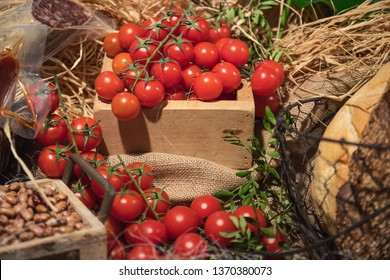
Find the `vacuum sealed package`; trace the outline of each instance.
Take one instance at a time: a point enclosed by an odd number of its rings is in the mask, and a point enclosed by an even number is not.
[[[74,40],[80,40],[80,36],[91,39],[102,37],[116,28],[115,21],[96,11],[74,0],[28,0],[22,3],[15,0],[2,0],[0,6],[0,126],[3,126],[8,118],[10,126],[12,132],[26,138],[32,139],[36,137],[41,124],[49,112],[51,105],[50,90],[39,74],[42,63]]]

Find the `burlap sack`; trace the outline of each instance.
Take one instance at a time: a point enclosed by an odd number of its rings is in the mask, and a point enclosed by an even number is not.
[[[152,168],[154,172],[154,186],[160,188],[165,188],[172,202],[188,202],[199,196],[207,194],[213,194],[221,190],[230,190],[245,182],[245,180],[235,175],[237,171],[216,163],[202,159],[192,157],[177,155],[162,153],[146,153],[134,155],[119,155],[125,164],[139,161],[149,164]],[[109,156],[108,160],[112,164],[117,164],[121,162],[117,156]]]

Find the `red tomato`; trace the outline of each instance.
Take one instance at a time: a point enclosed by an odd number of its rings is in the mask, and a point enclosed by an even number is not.
[[[141,37],[143,36],[145,32],[143,28],[138,25],[134,23],[127,23],[120,27],[118,33],[119,41],[121,45],[125,50],[129,49],[131,44],[135,39],[135,37]]]
[[[221,38],[223,39],[219,39],[216,43],[215,41],[215,44],[219,52],[221,58],[222,56],[222,47],[229,41],[233,39],[229,38]]]
[[[205,219],[211,214],[215,212],[220,211],[222,210],[222,206],[219,200],[211,195],[205,195],[195,198],[191,203],[190,208],[194,210],[196,213],[198,217],[201,224],[203,224]]]
[[[118,94],[112,99],[111,105],[111,109],[116,118],[121,121],[128,121],[137,118],[141,111],[141,104],[137,97],[135,95],[128,92],[122,92]]]
[[[121,73],[129,69],[132,64],[133,64],[133,60],[131,58],[130,54],[127,52],[121,52],[114,57],[111,64],[112,66],[112,71],[115,73]]]
[[[280,100],[277,94],[275,92],[274,94],[266,96],[262,96],[254,95],[255,109],[255,113],[256,117],[261,118],[265,117],[265,107],[268,106],[273,114],[277,114],[280,108]]]
[[[186,95],[184,91],[184,90],[180,84],[179,86],[171,89],[167,92],[165,93],[164,100],[184,100],[186,99]]]
[[[205,234],[209,241],[220,246],[229,246],[234,238],[228,238],[224,237],[219,233],[224,232],[229,233],[237,230],[231,218],[231,214],[225,211],[218,211],[211,214],[206,220],[204,227]]]
[[[185,90],[188,91],[192,90],[194,80],[197,77],[202,73],[201,69],[196,65],[191,65],[183,70],[182,73],[182,78],[181,83]]]
[[[167,13],[169,25],[173,28],[174,27],[181,21],[181,17],[184,12],[184,10],[180,8],[176,7],[172,7]],[[179,35],[178,30],[177,28],[174,32],[175,35]]]
[[[127,88],[131,90],[137,79],[137,77],[142,78],[140,79],[145,78],[145,74],[146,68],[143,72],[143,65],[135,64],[134,64],[130,66],[129,69],[121,73],[121,77],[123,80],[126,87]]]
[[[52,113],[56,111],[59,106],[59,98],[58,94],[60,94],[57,89],[54,85],[49,83],[47,86],[47,90],[51,91],[50,92],[51,100],[51,106],[50,113]]]
[[[88,117],[80,117],[72,121],[71,126],[73,130],[74,139],[76,143],[74,143],[80,151],[89,151],[97,147],[101,143],[102,139],[102,130],[99,124],[95,119]],[[68,141],[72,144],[72,139],[70,131],[68,131]]]
[[[142,162],[134,162],[126,166],[132,175],[134,180],[142,190],[145,190],[150,188],[152,183],[154,180],[154,176],[153,171],[150,165],[147,164]],[[127,172],[126,170],[125,172],[124,181],[127,186],[128,189],[132,189],[138,191],[138,188],[137,188]]]
[[[49,114],[46,118],[43,124],[36,137],[36,139],[41,145],[45,146],[54,145],[57,143],[63,143],[67,136],[67,127],[65,122],[63,118],[56,114]]]
[[[174,37],[167,40],[163,47],[163,56],[168,57],[173,60],[178,62],[182,68],[183,68],[187,67],[194,57],[193,44],[190,42],[184,42],[179,38]]]
[[[122,234],[122,223],[110,215],[109,214],[104,224],[106,229],[107,240],[117,240]]]
[[[71,153],[69,149],[62,145],[56,144],[58,145],[51,145],[43,148],[38,157],[38,165],[41,170],[47,177],[52,178],[61,178],[63,175],[69,157]]]
[[[142,23],[141,27],[145,30],[144,37],[150,38],[150,39],[158,41],[162,41],[169,33],[171,27],[167,19],[163,18],[155,17],[151,17]]]
[[[272,226],[268,228],[273,232],[273,236],[266,236],[261,239],[261,241],[264,244],[265,248],[268,252],[275,253],[282,252],[283,250],[283,244],[287,241],[287,237],[283,234],[281,232],[278,228],[274,229],[276,227]],[[274,256],[270,255],[272,256],[267,256],[268,259],[283,259],[283,257],[281,256]]]
[[[185,38],[192,42],[194,46],[195,45],[208,39],[210,26],[208,22],[201,16],[199,16],[194,15],[186,18],[185,18],[183,23],[178,27],[179,34],[183,33],[183,38]]]
[[[124,83],[114,72],[110,71],[103,71],[96,77],[95,82],[95,90],[97,95],[102,99],[107,101],[111,101],[114,96],[118,93],[124,91],[125,87]]]
[[[218,49],[213,43],[207,42],[201,42],[194,46],[194,63],[200,67],[211,69],[218,63],[220,59],[220,55]]]
[[[133,221],[139,218],[143,212],[145,208],[144,202],[141,196],[134,192],[126,193],[123,194],[117,193],[113,201],[110,214],[118,220],[122,222]]]
[[[143,243],[139,236],[138,235],[138,231],[139,223],[130,223],[126,225],[124,229],[124,237],[127,244],[132,245],[137,244],[141,244]]]
[[[156,220],[151,219],[147,219],[139,224],[134,233],[133,233],[135,238],[132,244],[152,244],[157,245],[161,243],[165,243],[168,242],[168,234],[166,226],[163,223]]]
[[[271,60],[263,60],[265,61],[260,61],[255,63],[255,67],[256,69],[261,66],[272,68],[275,71],[279,81],[279,85],[281,85],[283,83],[284,79],[284,70],[281,64],[275,61]]]
[[[209,33],[209,38],[210,42],[215,43],[219,40],[223,38],[230,38],[231,36],[231,30],[230,26],[224,23],[220,22],[217,26],[213,27],[210,28]]]
[[[82,158],[88,162],[95,168],[102,165],[107,165],[104,161],[104,157],[99,153],[92,151],[84,151],[86,152],[81,152],[80,155]],[[90,180],[88,176],[84,174],[83,174],[82,170],[78,164],[75,164],[73,170],[73,174],[74,174],[76,178],[80,178],[82,183],[86,185],[90,185]]]
[[[107,260],[125,260],[126,256],[125,248],[123,244],[123,243],[118,240],[109,240],[107,243],[107,249],[108,253]]]
[[[150,209],[152,208],[159,217],[164,216],[170,207],[170,199],[168,194],[163,190],[159,188],[149,188],[151,189],[147,189],[144,191],[145,197],[146,197],[150,208],[148,208],[147,212],[147,216],[151,218],[156,218],[154,212]]]
[[[127,256],[127,260],[157,260],[159,259],[159,255],[157,250],[156,249],[153,245],[144,244],[133,247],[130,251]]]
[[[196,95],[200,100],[207,101],[214,100],[218,98],[221,94],[223,89],[223,84],[222,80],[218,74],[211,72],[203,72],[196,77],[193,83],[193,90]]]
[[[134,88],[134,94],[139,100],[142,106],[145,107],[150,108],[159,105],[164,99],[165,91],[164,87],[162,83],[156,80],[152,80],[148,81],[138,81]]]
[[[118,53],[126,51],[127,50],[123,49],[120,43],[118,33],[116,32],[114,32],[109,34],[104,38],[103,45],[103,49],[108,57],[113,57]]]
[[[229,39],[222,47],[221,52],[221,56],[222,60],[232,63],[234,65],[239,68],[244,66],[247,62],[248,61],[250,56],[249,49],[246,43],[238,39]]]
[[[277,76],[275,71],[271,68],[262,66],[259,66],[254,72],[251,77],[251,85],[252,91],[254,95],[263,96],[268,96],[274,94],[279,86],[279,80]]]
[[[97,201],[96,196],[90,187],[88,187],[84,186],[80,183],[76,184],[72,184],[72,190],[76,197],[89,209],[93,209]]]
[[[263,213],[258,209],[254,209],[253,206],[249,205],[245,205],[237,208],[233,213],[234,216],[238,218],[241,216],[245,218],[251,218],[251,221],[248,221],[247,224],[248,228],[254,233],[261,233],[260,228],[263,228],[267,226],[267,222],[265,218]]]
[[[161,82],[166,90],[170,89],[178,85],[181,79],[181,75],[182,70],[181,67],[178,62],[174,61],[169,61],[167,62],[157,62],[152,65],[151,71],[154,78]]]
[[[184,233],[192,232],[196,232],[198,227],[199,223],[198,217],[194,211],[188,207],[179,205],[172,208],[167,212],[164,219],[164,223],[167,229],[169,237],[172,239],[175,239]]]
[[[222,93],[232,93],[236,91],[241,84],[241,74],[238,68],[232,64],[228,62],[221,62],[219,63],[213,67],[212,72],[217,73],[218,73],[221,79],[222,79],[223,87]]]
[[[119,192],[123,186],[124,185],[123,178],[112,171],[106,167],[99,167],[95,169],[99,174],[105,178],[114,188],[116,192]],[[103,198],[105,194],[105,191],[95,180],[91,179],[91,188],[98,198]]]
[[[145,64],[147,60],[151,57],[151,61],[155,61],[159,59],[160,57],[160,53],[156,50],[158,47],[158,42],[154,40],[143,37],[139,38],[138,38],[131,43],[129,50],[130,55],[134,62],[136,62],[141,64]]]
[[[179,236],[176,240],[173,247],[173,251],[174,255],[180,259],[205,259],[207,256],[207,248],[208,246],[206,240],[201,236],[199,234],[190,232],[191,233],[185,233]]]

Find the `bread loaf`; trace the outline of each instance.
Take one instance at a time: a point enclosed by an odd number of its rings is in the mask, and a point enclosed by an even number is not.
[[[351,162],[353,153],[358,149],[358,146],[337,143],[322,140],[319,145],[317,155],[313,162],[313,168],[312,181],[310,187],[310,191],[313,203],[320,218],[323,224],[323,228],[328,234],[333,235],[339,231],[338,226],[340,219],[337,219],[337,213],[341,213],[340,208],[343,208],[343,200],[337,198],[340,190],[344,185],[350,181],[351,172],[350,171]],[[380,68],[376,75],[352,96],[337,113],[325,131],[322,137],[331,139],[359,143],[362,141],[362,134],[378,104],[384,100],[384,96],[390,94],[390,62]],[[377,133],[389,133],[385,132],[377,131]],[[387,144],[385,143],[374,143],[377,144]],[[374,118],[371,122],[376,122]]]

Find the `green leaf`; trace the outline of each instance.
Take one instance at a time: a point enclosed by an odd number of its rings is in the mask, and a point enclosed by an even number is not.
[[[263,118],[263,125],[266,130],[267,131],[271,133],[272,132],[272,128],[270,123],[268,119],[267,118]]]
[[[239,227],[244,233],[247,227],[247,223],[244,217],[245,216],[240,216],[239,223]]]
[[[240,225],[239,220],[236,216],[230,216],[231,221],[232,221],[236,228],[239,228]]]
[[[274,115],[268,105],[267,107],[266,105],[265,110],[266,117],[271,124],[276,125],[276,119]]]
[[[269,167],[268,169],[269,171],[275,178],[280,179],[280,176],[276,169],[272,167]]]
[[[253,172],[248,170],[242,170],[244,171],[240,171],[236,173],[237,176],[241,178],[243,178],[251,174]]]
[[[215,196],[226,196],[230,197],[234,195],[234,193],[230,191],[226,190],[221,190],[217,192],[216,191]]]
[[[223,237],[228,238],[232,238],[236,237],[239,233],[238,231],[234,231],[232,232],[220,232],[220,235]]]
[[[261,231],[268,237],[275,237],[276,235],[276,231],[272,228],[273,229],[267,228],[260,228]]]
[[[248,182],[247,182],[240,187],[239,190],[239,196],[241,197],[245,195],[245,193],[246,195],[251,186],[251,181],[250,181]]]
[[[229,7],[228,9],[227,7],[226,14],[228,22],[229,23],[233,22],[234,20],[235,15],[235,11],[233,7]]]
[[[277,151],[271,151],[267,152],[268,155],[273,158],[279,158],[280,157],[280,153]]]
[[[244,17],[244,14],[242,10],[238,10],[238,15],[240,19],[244,19],[245,15]]]

